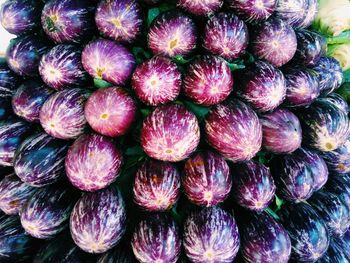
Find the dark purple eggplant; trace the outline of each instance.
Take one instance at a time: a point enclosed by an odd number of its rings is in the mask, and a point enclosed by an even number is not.
[[[344,112],[344,113],[348,114],[349,110],[349,107],[347,103],[339,94],[335,93],[332,93],[327,96],[328,97],[319,98],[319,100],[326,101],[334,105]]]
[[[226,1],[229,7],[233,9],[233,10],[238,16],[242,17],[245,21],[250,22],[258,22],[263,21],[267,19],[271,16],[275,9],[277,2],[277,0],[250,0],[246,1],[238,0],[228,0]]]
[[[14,73],[9,67],[7,64],[5,59],[1,58],[0,59],[0,98],[7,97],[11,97],[13,94],[15,90],[19,85],[21,80],[19,76]]]
[[[341,237],[334,238],[334,242],[336,242],[348,258],[350,258],[350,229]]]
[[[346,174],[350,172],[350,139],[347,139],[344,144],[335,150],[327,152],[322,152],[321,154],[323,158],[326,162],[329,170],[337,174]]]
[[[325,187],[327,191],[336,195],[348,206],[348,210],[350,211],[350,175],[343,176],[345,177],[335,175],[331,175]]]
[[[332,240],[331,239],[327,252],[316,262],[319,263],[349,263],[350,261],[350,257],[347,256],[346,251],[343,251],[342,247],[336,242]]]
[[[132,252],[127,249],[117,247],[119,248],[115,248],[105,253],[99,257],[96,263],[137,263],[140,261],[137,261]]]

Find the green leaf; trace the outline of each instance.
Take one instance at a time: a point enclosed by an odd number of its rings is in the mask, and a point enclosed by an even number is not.
[[[173,60],[176,64],[180,64],[181,65],[189,63],[189,62],[194,58],[186,59],[182,56],[180,55],[176,55],[173,59]]]
[[[135,147],[131,147],[126,150],[125,154],[128,156],[138,156],[143,155],[145,154],[142,148],[143,147],[137,146],[133,146]]]
[[[132,50],[133,55],[135,56],[136,62],[138,64],[140,64],[144,61],[152,57],[152,55],[148,52],[142,48],[140,47],[133,47]]]
[[[347,70],[343,72],[343,76],[344,82],[349,83],[350,81],[350,70]]]
[[[141,113],[143,116],[144,117],[148,116],[151,112],[151,110],[149,109],[141,109],[141,111],[140,109]]]
[[[228,61],[228,66],[230,67],[231,71],[239,70],[240,69],[244,69],[245,67],[245,65],[243,64],[229,63]]]
[[[276,204],[277,208],[276,211],[280,209],[281,209],[282,205],[284,204],[284,200],[279,198],[276,194],[275,198],[276,196]]]
[[[327,44],[330,45],[335,44],[339,44],[350,43],[350,30],[343,32],[337,36],[333,37],[328,37],[327,40]]]
[[[204,119],[204,118],[209,111],[210,111],[210,107],[201,106],[194,103],[187,101],[185,101],[183,102],[186,107],[195,114],[198,119],[200,120]]]
[[[147,24],[149,28],[152,22],[155,18],[156,17],[160,14],[160,12],[159,8],[152,8],[148,10],[147,20]]]
[[[279,219],[278,215],[270,208],[268,206],[265,210],[265,212],[266,212],[272,216],[274,218],[278,220],[279,220]]]
[[[94,86],[97,88],[106,88],[111,87],[114,85],[106,81],[101,79],[95,78],[94,81]]]

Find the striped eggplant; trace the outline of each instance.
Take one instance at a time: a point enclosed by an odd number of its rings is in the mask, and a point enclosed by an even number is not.
[[[324,100],[332,104],[333,104],[341,110],[346,114],[348,114],[349,110],[349,107],[347,103],[339,94],[335,93],[332,93],[327,96],[328,97],[319,98],[319,100]]]
[[[132,87],[136,94],[139,99],[144,103],[148,105],[155,106],[168,103],[176,99],[180,92],[182,82],[181,79],[181,74],[176,64],[169,59],[161,56],[157,56],[152,58],[137,66],[132,76]]]
[[[274,199],[276,188],[275,184],[269,169],[262,164],[254,161],[249,161],[243,163],[235,164],[232,169],[233,181],[233,196],[236,202],[241,206],[254,211],[260,212],[269,206],[269,205]]]
[[[331,175],[325,187],[327,192],[329,192],[335,194],[341,201],[347,205],[349,212],[350,210],[350,177],[348,174],[347,176],[347,180],[345,176],[341,177],[336,175]]]
[[[60,179],[64,172],[64,160],[68,147],[66,142],[54,138],[44,133],[39,133],[31,136],[21,143],[16,152],[14,163],[14,169],[16,174],[23,182],[35,187],[41,187],[52,183]]]
[[[160,160],[174,162],[180,161],[188,157],[198,146],[200,138],[200,133],[198,121],[195,115],[183,106],[176,104],[167,104],[169,105],[164,105],[157,108],[150,114],[146,118],[143,123],[141,131],[141,146],[148,156]]]
[[[136,116],[136,104],[132,97],[128,94],[126,90],[120,87],[110,87],[112,88],[100,89],[95,91],[88,99],[84,110],[87,121],[94,131],[106,136],[117,137],[125,134],[131,128]]]
[[[257,22],[266,20],[271,16],[275,9],[277,2],[277,0],[251,0],[247,1],[235,0],[228,0],[227,2],[229,7],[240,17],[244,19],[247,22]]]
[[[241,253],[246,262],[251,263],[286,263],[289,261],[291,253],[291,241],[287,232],[282,225],[265,212],[259,213],[251,213],[249,214],[241,220],[237,219],[239,224],[241,243]]]
[[[132,43],[138,36],[140,34],[143,21],[143,16],[141,8],[136,0],[104,0],[99,2],[96,12],[95,17],[95,21],[98,29],[104,36],[116,40],[114,41]]]
[[[21,81],[20,77],[13,72],[9,67],[7,64],[6,60],[4,58],[0,58],[0,98],[7,97],[11,97],[13,94],[15,90],[19,85]]]
[[[194,102],[198,104],[209,106],[222,102],[228,97],[232,90],[233,82],[233,77],[230,68],[224,59],[214,56],[206,55],[200,57],[190,64],[187,69],[185,75],[183,88],[184,94]]]
[[[89,253],[101,253],[105,252],[113,247],[118,243],[125,231],[126,225],[126,213],[124,201],[119,190],[110,187],[93,193],[86,193],[80,198],[74,207],[70,217],[70,228],[72,237],[75,243],[83,250]]]
[[[204,1],[198,0],[177,0],[177,6],[182,8],[188,12],[194,15],[199,16],[208,16],[214,13],[219,10],[222,6],[224,1],[222,0],[208,0]]]
[[[89,38],[94,31],[94,19],[95,7],[87,1],[71,0],[53,0],[46,2],[41,15],[41,20],[42,28],[49,38],[58,43],[73,42],[78,43]]]
[[[50,135],[57,138],[67,140],[76,138],[83,133],[87,126],[87,122],[84,115],[84,108],[88,95],[88,91],[78,88],[68,89],[55,93],[48,98],[40,110],[40,123],[44,130]]]
[[[49,51],[50,47],[46,40],[40,37],[32,35],[24,35],[11,40],[9,45],[6,51],[6,60],[10,68],[17,74],[21,76],[30,77],[39,76],[39,70],[38,70],[41,57]]]
[[[42,57],[39,66],[39,72],[42,79],[48,86],[56,90],[60,90],[72,86],[76,86],[85,84],[87,80],[88,75],[84,69],[81,60],[81,50],[77,47],[73,45],[65,45],[61,44],[56,46],[47,53]]]
[[[156,55],[161,55],[171,57],[177,56],[178,55],[183,56],[187,55],[191,52],[196,48],[197,36],[197,32],[196,26],[192,19],[178,10],[174,11],[172,10],[170,11],[164,12],[157,16],[153,21],[149,29],[148,36],[148,46],[152,53]]]
[[[179,257],[181,249],[181,241],[178,227],[173,219],[164,214],[154,214],[141,221],[137,226],[132,236],[131,244],[134,255],[140,263],[159,262],[175,263]]]
[[[30,197],[35,193],[37,189],[30,186],[24,183],[14,174],[9,174],[3,178],[0,182],[0,209],[8,215],[17,215],[21,210],[23,206]]]
[[[184,247],[186,255],[192,263],[213,262],[233,262],[239,249],[240,243],[238,228],[235,219],[230,214],[218,207],[212,207],[210,208],[205,208],[198,212],[192,212],[185,221],[183,234],[184,242]]]
[[[139,205],[143,209],[147,211],[163,211],[172,207],[177,201],[180,195],[180,174],[175,165],[165,162],[150,159],[144,162],[141,167],[137,171],[135,177],[133,189],[135,203]]]
[[[350,123],[347,114],[345,113],[332,103],[322,100],[313,103],[311,107],[302,109],[297,112],[297,114],[301,123],[303,132],[303,142],[305,145],[323,152],[327,152],[335,150],[345,143],[346,139],[349,137],[350,129]]]
[[[203,39],[203,45],[206,50],[215,55],[221,56],[225,59],[230,60],[237,58],[244,53],[248,45],[248,29],[244,22],[232,13],[225,13],[221,12],[209,18],[205,25]]]
[[[214,206],[224,201],[228,196],[230,192],[232,184],[232,180],[229,166],[223,157],[215,153],[208,151],[204,152],[200,152],[193,155],[185,162],[182,179],[182,184],[186,195],[190,201],[197,205],[204,206]]]
[[[326,162],[329,170],[337,174],[346,174],[350,172],[350,138],[348,138],[343,145],[338,148],[335,150],[326,152],[322,152],[321,154],[323,158]]]
[[[39,116],[41,108],[45,102],[54,91],[45,86],[45,84],[41,82],[33,80],[28,80],[21,85],[15,92],[12,98],[12,104],[13,112],[18,116],[29,122],[39,122]]]
[[[98,259],[96,263],[138,263],[138,262],[131,251],[129,253],[129,250],[125,250],[125,248],[115,248],[101,255]]]
[[[275,66],[279,67],[285,64],[290,61],[293,57],[296,51],[297,47],[297,41],[295,33],[292,27],[281,19],[274,17],[263,22],[258,26],[254,29],[253,36],[251,43],[253,52],[259,59],[263,59]]]
[[[247,66],[247,68],[236,72],[238,72],[235,79],[238,79],[237,91],[237,95],[244,100],[249,103],[252,107],[261,112],[271,111],[278,107],[283,101],[286,95],[286,82],[284,77],[281,71],[270,64],[262,61],[257,61],[251,65]]]
[[[231,99],[215,106],[212,109],[206,117],[205,124],[205,128],[206,138],[209,144],[217,151],[226,158],[232,161],[244,161],[252,159],[260,149],[262,144],[262,127],[256,113],[246,104],[236,99]]]
[[[102,79],[106,81],[116,85],[120,85],[124,84],[130,77],[134,69],[135,65],[135,59],[128,49],[123,46],[122,45],[110,40],[100,39],[91,42],[84,47],[82,54],[82,63],[85,70],[93,77],[97,79]]]
[[[68,227],[68,220],[78,195],[76,191],[67,187],[58,186],[54,184],[41,188],[35,192],[27,202],[23,206],[20,212],[21,225],[25,229],[27,233],[36,238],[41,239],[50,239]]]
[[[343,253],[344,252],[349,259],[350,257],[350,228],[342,237],[338,237],[334,238],[334,242],[336,242],[341,249]]]
[[[283,207],[283,209],[278,210],[278,214],[284,227],[287,231],[291,240],[292,250],[291,258],[297,262],[316,262],[327,250],[330,240],[329,234],[326,225],[313,208],[308,204],[304,202],[296,204],[288,204]]]
[[[346,251],[343,251],[341,247],[338,243],[331,240],[327,252],[316,262],[321,263],[348,263],[350,262],[350,258],[346,255]]]

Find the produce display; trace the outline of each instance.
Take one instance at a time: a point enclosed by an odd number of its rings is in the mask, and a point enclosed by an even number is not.
[[[345,0],[37,0],[5,0],[0,7],[0,25],[14,36],[0,60],[0,262],[69,263],[283,263],[293,262],[348,263],[350,259],[350,2]]]

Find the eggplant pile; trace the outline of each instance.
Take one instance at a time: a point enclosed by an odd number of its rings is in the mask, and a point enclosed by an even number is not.
[[[319,1],[311,0],[18,0],[5,0],[0,9],[0,22],[3,28],[15,36],[10,42],[4,57],[0,57],[0,262],[71,263],[188,263],[225,263],[350,262],[350,126],[348,96],[343,92],[335,93],[343,83],[348,84],[350,78],[336,59],[327,55],[328,38],[310,27],[318,13]],[[343,34],[341,40],[350,42],[349,34]]]

